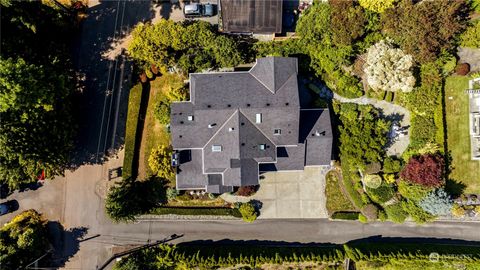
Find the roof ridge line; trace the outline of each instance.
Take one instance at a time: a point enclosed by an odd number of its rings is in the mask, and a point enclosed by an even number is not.
[[[242,109],[239,109],[239,113],[241,113],[247,120],[248,121],[264,136],[272,143],[275,147],[276,148],[277,146],[266,134],[253,123],[241,110]],[[276,161],[276,156],[275,159]]]
[[[270,92],[274,94],[275,94],[275,91],[270,90],[268,86],[265,85],[262,81],[249,71],[248,73],[252,76],[261,84]],[[253,69],[252,67],[251,71]]]

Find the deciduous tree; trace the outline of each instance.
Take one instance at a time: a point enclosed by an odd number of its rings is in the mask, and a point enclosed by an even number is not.
[[[410,158],[410,159],[401,173],[401,178],[408,182],[421,185],[427,187],[435,187],[437,188],[441,186],[445,183],[444,178],[444,163],[443,158],[439,155],[427,154],[425,155],[417,156]]]

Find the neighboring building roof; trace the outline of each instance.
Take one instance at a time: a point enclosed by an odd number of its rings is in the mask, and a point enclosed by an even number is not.
[[[300,106],[297,79],[297,59],[291,58],[268,57],[259,59],[249,72],[210,73],[190,74],[190,102],[174,102],[171,106],[171,132],[173,149],[180,150],[180,165],[177,172],[177,189],[188,189],[200,186],[210,192],[216,193],[231,190],[233,186],[258,185],[259,164],[268,163],[276,163],[275,170],[302,170],[305,165],[329,165],[331,153],[331,139],[330,120],[328,110],[315,110],[301,111]],[[324,151],[316,147],[327,147]],[[311,132],[314,136],[308,137]]]
[[[220,0],[221,16],[223,31],[226,32],[249,33],[267,34],[268,33],[282,33],[282,10],[283,0]]]

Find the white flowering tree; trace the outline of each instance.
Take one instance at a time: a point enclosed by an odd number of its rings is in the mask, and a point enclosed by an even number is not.
[[[364,66],[364,71],[367,77],[367,81],[371,88],[375,90],[392,91],[399,91],[408,92],[412,90],[415,83],[415,79],[412,73],[411,69],[414,63],[412,56],[406,54],[400,49],[394,47],[390,39],[386,39],[378,42],[368,49],[366,62]]]

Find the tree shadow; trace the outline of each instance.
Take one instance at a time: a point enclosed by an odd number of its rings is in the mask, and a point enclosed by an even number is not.
[[[65,266],[65,263],[71,258],[78,252],[80,247],[80,243],[85,235],[87,234],[89,228],[83,227],[72,228],[67,230],[57,221],[49,221],[47,224],[48,238],[50,242],[53,249],[49,262],[50,266],[61,267]]]
[[[72,157],[71,169],[75,169],[81,165],[102,163],[118,151],[123,144],[125,135],[125,122],[127,111],[131,74],[133,68],[128,59],[123,56],[123,52],[114,50],[115,46],[119,40],[128,35],[137,23],[151,20],[155,15],[151,1],[111,1],[101,0],[100,3],[87,9],[87,18],[81,23],[80,28],[72,49],[74,53],[73,60],[78,76],[81,77],[79,89],[74,98],[74,106],[79,131],[75,143],[75,150]],[[105,55],[113,50],[114,58]]]

